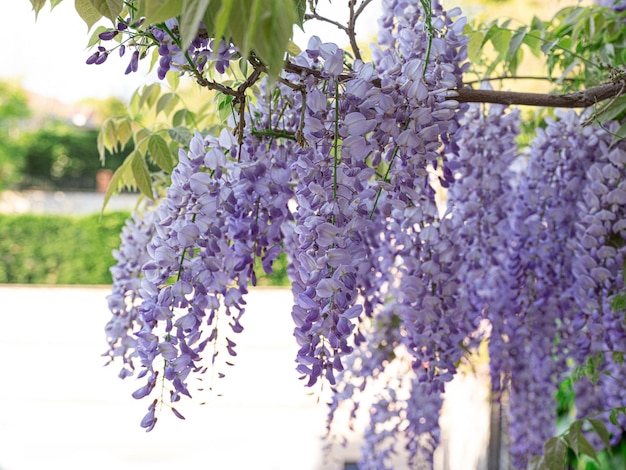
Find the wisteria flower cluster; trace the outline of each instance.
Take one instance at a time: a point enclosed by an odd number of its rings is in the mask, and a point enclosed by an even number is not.
[[[135,368],[133,361],[137,353],[137,338],[132,334],[135,327],[141,324],[142,319],[139,314],[138,309],[141,300],[138,293],[140,289],[143,265],[151,259],[145,249],[155,233],[156,214],[155,210],[145,210],[142,214],[136,213],[128,220],[120,235],[122,240],[119,250],[113,251],[113,257],[119,262],[110,269],[113,281],[113,292],[107,297],[109,309],[113,315],[105,329],[110,348],[108,355],[112,360],[116,357],[123,357],[124,365],[120,372],[120,378],[131,376]]]
[[[136,21],[127,18],[118,20],[116,28],[107,30],[99,34],[100,41],[105,43],[114,40],[117,44],[109,48],[100,44],[95,52],[86,59],[87,64],[103,64],[113,50],[118,50],[120,57],[124,56],[128,47],[132,49],[131,59],[125,73],[137,72],[140,58],[146,56],[149,50],[153,48],[157,49],[159,57],[157,72],[159,79],[164,79],[169,70],[178,72],[185,71],[194,74],[202,75],[209,64],[213,64],[214,68],[218,73],[223,74],[230,65],[230,61],[237,53],[237,49],[231,44],[223,39],[218,41],[208,37],[206,29],[200,28],[197,35],[187,49],[183,51],[179,34],[178,20],[173,18],[157,25],[150,25],[146,28],[142,28],[144,21],[140,19]]]
[[[509,395],[513,463],[523,469],[554,432],[554,395],[561,380],[589,354],[626,349],[623,319],[610,309],[611,298],[623,290],[626,149],[612,142],[611,133],[594,126],[583,127],[578,113],[560,113],[547,120],[525,152],[518,152],[519,112],[500,106],[461,105],[453,98],[468,67],[464,21],[458,8],[447,12],[437,0],[384,0],[380,34],[372,63],[354,60],[336,45],[314,37],[275,81],[264,80],[217,136],[196,131],[188,147],[182,148],[165,195],[154,209],[129,221],[113,272],[114,290],[109,301],[113,317],[107,328],[108,356],[123,358],[122,378],[135,374],[143,383],[132,396],[152,400],[141,425],[151,431],[164,404],[182,418],[174,403],[195,392],[192,379],[206,373],[218,377],[236,354],[236,335],[243,331],[247,289],[256,283],[256,260],[267,273],[280,252],[287,253],[292,284],[296,367],[308,387],[326,381],[333,389],[328,422],[329,435],[339,410],[347,407],[352,425],[362,410],[371,418],[365,431],[361,468],[387,469],[400,441],[414,462],[419,458],[431,463],[440,438],[439,420],[445,389],[469,350],[488,340],[493,396]],[[210,60],[221,74],[238,55],[231,43],[210,39],[203,29],[187,51],[181,51],[175,19],[149,28],[149,44],[135,40],[131,71],[145,47],[158,46],[160,78],[170,71],[203,72]],[[598,392],[613,403],[623,403],[625,393],[608,381],[592,387],[580,385],[579,411],[593,411],[597,401],[585,406],[583,390]],[[116,30],[103,32],[102,41],[111,40],[133,28],[121,21]],[[109,51],[102,47],[88,61],[102,63]],[[623,372],[607,359],[607,368],[619,381]]]
[[[572,321],[572,327],[581,334],[576,335],[572,350],[579,363],[584,364],[588,358],[599,358],[600,368],[607,374],[601,374],[599,380],[592,385],[586,377],[575,385],[577,410],[581,416],[592,416],[600,414],[604,417],[611,432],[613,445],[623,438],[626,421],[623,416],[618,417],[619,427],[608,421],[606,410],[622,406],[626,398],[625,390],[623,386],[625,377],[623,366],[611,353],[623,354],[626,349],[626,326],[623,313],[612,308],[613,298],[624,291],[623,273],[626,251],[626,178],[626,145],[622,142],[612,145],[610,137],[606,134],[598,140],[594,160],[586,172],[589,184],[585,186],[579,206],[579,215],[573,245],[574,260],[572,270],[574,279],[573,294],[579,308]]]
[[[555,432],[556,413],[553,398],[568,369],[566,343],[571,336],[571,316],[577,309],[571,293],[573,256],[569,248],[577,221],[577,208],[582,196],[580,188],[584,183],[586,171],[593,161],[598,141],[598,131],[592,128],[582,128],[577,114],[569,112],[558,116],[558,120],[547,119],[546,129],[538,129],[536,139],[531,143],[528,162],[518,186],[509,236],[510,246],[507,279],[515,312],[511,312],[510,305],[500,305],[497,314],[509,313],[497,340],[501,343],[493,349],[494,360],[510,357],[509,363],[493,364],[492,376],[498,372],[510,382],[510,401],[516,405],[512,407],[511,431],[513,460],[516,467],[525,465],[529,456],[541,454],[544,442]],[[522,417],[533,414],[533,426],[524,426]],[[497,359],[494,355],[496,350],[503,351]]]
[[[457,221],[457,237],[465,257],[461,270],[464,279],[458,296],[464,308],[473,311],[473,318],[487,320],[492,386],[495,396],[507,392],[510,412],[510,451],[514,468],[526,468],[530,457],[543,453],[543,444],[555,434],[556,413],[554,399],[560,382],[572,372],[568,360],[584,361],[590,352],[588,346],[593,331],[616,331],[621,345],[612,344],[603,350],[622,351],[625,344],[619,332],[623,332],[622,319],[605,304],[607,322],[601,325],[586,320],[584,313],[598,304],[591,282],[592,276],[617,283],[607,287],[611,293],[619,292],[623,285],[620,273],[600,270],[597,265],[606,263],[595,253],[582,253],[580,237],[585,237],[584,246],[590,248],[592,244],[583,222],[591,219],[586,204],[600,201],[591,195],[601,179],[594,168],[599,164],[603,169],[608,155],[619,160],[619,146],[610,151],[611,133],[596,127],[582,127],[580,116],[573,112],[557,113],[556,119],[546,119],[546,127],[537,129],[537,135],[525,154],[518,155],[513,144],[517,126],[513,112],[504,116],[502,107],[492,106],[488,114],[481,117],[472,112],[465,114],[468,121],[459,134],[460,179],[448,192],[454,208],[452,219]],[[624,237],[609,224],[604,238],[596,239],[593,246],[618,266],[622,266],[616,251],[607,245]],[[618,202],[620,193],[616,186],[620,178],[615,167],[607,166],[604,173],[613,177],[612,185],[615,189],[611,201]],[[612,368],[613,378],[621,381],[619,368]],[[618,206],[612,206],[610,212],[618,221]],[[580,407],[581,416],[587,416],[588,408]],[[609,394],[602,394],[602,400],[611,402]],[[583,402],[591,397],[582,395]]]

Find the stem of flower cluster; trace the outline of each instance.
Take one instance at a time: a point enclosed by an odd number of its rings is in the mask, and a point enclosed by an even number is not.
[[[395,159],[399,151],[399,145],[396,145],[391,159],[388,167],[385,173],[383,180],[386,184],[389,180],[389,175]],[[379,188],[375,199],[374,204],[370,213],[370,220],[372,219],[376,208],[380,198],[382,192],[382,188]],[[410,117],[407,119],[403,128],[403,132],[407,130],[410,123]]]
[[[426,53],[423,70],[423,75],[426,75],[428,65],[432,46],[433,33],[432,22],[432,4],[431,0],[419,0],[424,10],[425,14],[425,24],[428,36],[428,40]]]
[[[339,160],[339,83],[337,79],[335,82],[335,109],[334,132],[334,143],[333,152],[334,158],[333,181],[333,197],[336,201],[337,197],[337,172]]]

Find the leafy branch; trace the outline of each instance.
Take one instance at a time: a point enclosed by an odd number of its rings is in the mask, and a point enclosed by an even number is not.
[[[545,443],[543,455],[533,458],[530,463],[530,470],[563,470],[566,466],[568,449],[580,460],[584,455],[599,463],[597,451],[584,434],[587,432],[593,432],[598,435],[606,449],[610,449],[611,445],[610,434],[606,426],[602,420],[595,418],[589,417],[576,420],[561,434],[550,439]],[[617,418],[620,415],[626,415],[626,407],[620,407],[606,411],[610,412],[609,417],[610,422],[615,425],[619,425]]]

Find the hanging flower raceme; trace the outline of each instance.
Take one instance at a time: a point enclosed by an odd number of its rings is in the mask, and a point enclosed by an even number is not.
[[[305,53],[297,60],[311,68],[320,68],[319,76],[310,75],[303,80],[305,101],[299,100],[303,109],[303,131],[307,147],[298,151],[292,169],[296,181],[295,200],[297,204],[292,244],[294,308],[292,315],[296,324],[295,336],[300,346],[297,358],[298,370],[308,378],[308,385],[312,385],[323,375],[331,384],[335,384],[335,374],[343,369],[341,358],[352,351],[352,339],[355,322],[364,308],[357,301],[358,296],[357,273],[367,256],[363,234],[371,223],[369,217],[369,207],[363,202],[371,199],[374,194],[369,182],[375,172],[366,165],[364,154],[356,151],[376,124],[357,111],[364,100],[351,94],[340,93],[339,87],[352,88],[352,80],[339,82],[339,75],[343,69],[343,51],[333,44],[323,44],[316,38],[312,38]],[[355,80],[362,80],[357,73]]]
[[[508,255],[508,237],[510,233],[510,217],[513,201],[511,197],[512,184],[515,174],[511,167],[518,155],[515,140],[518,136],[520,119],[518,110],[509,110],[503,105],[492,105],[487,109],[478,105],[472,105],[461,122],[461,126],[456,135],[457,151],[449,157],[458,178],[448,191],[448,202],[454,223],[455,241],[463,260],[458,276],[470,281],[462,284],[459,293],[463,308],[473,310],[472,318],[477,324],[483,317],[497,322],[488,315],[489,304],[497,300],[498,286],[489,283],[501,282],[504,273],[501,269]]]
[[[424,11],[420,1],[388,1],[386,6],[378,41],[383,48],[376,53],[375,60],[381,79],[381,110],[387,118],[373,136],[383,143],[385,149],[381,154],[388,168],[373,217],[385,227],[380,232],[394,251],[398,274],[392,297],[399,306],[399,315],[407,331],[407,346],[415,355],[416,371],[433,384],[433,391],[441,392],[455,369],[451,366],[459,358],[449,354],[455,347],[461,355],[463,338],[470,333],[464,319],[452,317],[455,301],[452,295],[458,284],[455,274],[456,252],[448,237],[448,222],[440,219],[433,179],[445,187],[453,182],[453,175],[447,163],[446,150],[463,110],[457,102],[448,98],[447,90],[460,86],[462,72],[467,67],[466,38],[461,36],[464,19],[452,20],[460,11],[446,13],[437,2],[432,2],[433,11]]]
[[[404,393],[396,393],[394,380],[384,384],[373,407],[370,426],[365,431],[366,450],[361,464],[366,468],[374,462],[382,468],[388,468],[388,457],[394,444],[388,439],[403,433],[408,439],[407,451],[414,458],[420,455],[429,461],[439,440],[438,417],[444,384],[451,379],[456,369],[455,363],[464,355],[464,344],[474,327],[456,307],[458,255],[450,238],[450,221],[440,217],[435,192],[438,180],[445,187],[454,180],[444,150],[450,143],[449,135],[457,130],[460,111],[458,103],[448,98],[446,90],[459,86],[466,58],[465,39],[460,36],[464,20],[453,21],[435,1],[432,12],[425,13],[419,1],[385,2],[384,10],[389,16],[382,18],[381,50],[376,52],[374,73],[381,86],[371,93],[372,100],[359,108],[362,114],[354,116],[356,122],[371,120],[376,124],[367,136],[368,164],[384,172],[370,183],[375,192],[365,232],[366,255],[357,274],[357,282],[365,299],[366,313],[372,320],[372,329],[363,326],[359,347],[349,362],[349,369],[341,373],[333,410],[344,403],[356,403],[364,390],[377,387],[365,376],[378,367],[367,362],[371,359],[382,365],[391,361],[370,352],[376,348],[380,315],[386,311],[399,333],[385,338],[383,351],[404,350],[403,362],[413,364],[401,373],[406,379],[402,386]],[[433,28],[432,43],[427,28]],[[365,113],[363,109],[373,110],[372,116]]]
[[[492,389],[498,394],[504,390],[500,379],[501,371],[514,366],[497,364],[502,360],[508,360],[497,352],[505,346],[507,316],[502,314],[512,294],[506,290],[510,284],[506,267],[509,254],[509,245],[511,234],[511,216],[514,200],[511,196],[516,175],[511,167],[518,155],[515,140],[519,132],[519,112],[515,110],[508,112],[506,106],[492,105],[487,109],[479,105],[472,105],[461,122],[461,126],[456,134],[457,148],[450,156],[450,165],[454,167],[458,179],[448,190],[448,203],[451,211],[453,239],[460,258],[457,276],[461,280],[457,294],[458,300],[457,308],[467,313],[469,320],[478,328],[482,320],[488,320],[491,328],[489,343],[491,352]]]
[[[503,302],[492,302],[490,308],[493,325],[490,348],[492,377],[496,391],[510,386],[510,431],[512,442],[510,449],[515,466],[524,467],[531,456],[542,454],[544,442],[553,435],[556,417],[553,397],[568,370],[566,359],[569,353],[568,340],[571,336],[571,321],[575,306],[571,288],[571,278],[573,254],[571,247],[577,221],[577,208],[582,196],[580,189],[585,180],[585,174],[596,155],[598,139],[590,129],[581,127],[579,115],[571,111],[567,113],[557,113],[557,119],[546,119],[546,129],[537,129],[537,136],[531,144],[527,164],[520,178],[509,240],[508,285],[503,283],[499,297]]]
[[[612,143],[612,134],[596,128],[593,135],[596,146],[594,162],[589,168],[579,207],[579,215],[574,242],[573,276],[575,280],[573,290],[578,306],[578,310],[572,321],[572,329],[578,333],[573,339],[572,352],[581,367],[588,358],[598,358],[598,370],[608,372],[600,375],[597,383],[591,384],[585,376],[575,385],[577,410],[580,417],[593,416],[607,409],[623,406],[626,399],[626,393],[622,385],[626,379],[623,366],[610,352],[615,351],[626,352],[626,335],[623,311],[612,306],[615,297],[624,293],[623,273],[626,251],[626,145],[622,142]],[[626,426],[626,421],[623,416],[618,417],[620,426],[615,426],[604,412],[603,417],[612,435],[612,444],[618,443]],[[617,122],[605,125],[609,130],[618,128]]]
[[[152,209],[146,209],[141,214],[135,213],[126,223],[122,231],[120,249],[113,251],[113,257],[117,260],[117,264],[110,269],[113,281],[112,293],[107,297],[109,309],[113,315],[105,328],[109,350],[106,354],[112,362],[116,357],[121,357],[124,365],[119,374],[122,379],[132,374],[135,368],[133,360],[136,356],[137,340],[133,335],[133,331],[141,328],[141,318],[137,310],[140,303],[139,291],[142,265],[150,259],[145,249],[155,233],[156,211]]]
[[[286,167],[286,161],[278,161],[273,157],[261,158],[258,139],[252,139],[240,148],[228,131],[223,131],[219,138],[204,138],[196,133],[187,152],[181,150],[178,164],[172,174],[172,183],[158,208],[155,233],[146,248],[150,258],[144,265],[140,293],[142,302],[138,309],[140,330],[135,332],[137,353],[143,367],[138,377],[147,377],[147,383],[133,394],[135,398],[148,397],[156,385],[159,373],[171,384],[170,399],[175,402],[183,395],[190,395],[188,380],[190,373],[204,373],[203,352],[208,344],[214,344],[212,359],[214,366],[219,344],[232,356],[236,355],[235,343],[224,329],[227,324],[232,334],[243,331],[241,318],[245,310],[245,296],[249,284],[254,283],[254,259],[259,256],[269,271],[283,237],[273,225],[281,226],[283,217],[288,217],[287,202],[291,195],[283,180],[269,179],[270,167]],[[142,425],[151,430],[157,419],[152,407]]]
[[[457,134],[458,151],[452,160],[458,167],[459,180],[451,187],[448,195],[452,210],[454,238],[461,257],[458,276],[462,280],[458,294],[458,308],[468,312],[476,327],[482,319],[488,319],[490,327],[489,346],[493,390],[498,397],[506,388],[501,379],[502,370],[510,370],[517,366],[515,358],[499,352],[508,348],[507,328],[510,320],[506,313],[513,309],[513,294],[510,289],[509,273],[506,268],[511,237],[510,217],[514,200],[512,196],[516,176],[511,167],[517,156],[515,141],[518,133],[519,115],[518,111],[506,112],[505,106],[493,105],[486,112],[479,105],[473,105],[465,117]]]

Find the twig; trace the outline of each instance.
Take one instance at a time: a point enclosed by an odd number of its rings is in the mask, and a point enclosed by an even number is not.
[[[316,20],[328,23],[347,33],[347,26],[323,16],[319,15],[317,12],[313,11],[310,13],[305,14],[305,20]]]
[[[364,10],[372,1],[373,0],[363,0],[359,6],[355,13],[355,20],[362,14]]]
[[[598,117],[607,111],[623,93],[626,86],[626,81],[622,81],[621,89],[620,89],[619,93],[612,97],[609,102],[604,105],[599,111],[595,111],[591,117],[583,122],[582,125],[585,126],[598,119]]]
[[[355,59],[362,60],[359,48],[356,40],[356,36],[355,27],[357,18],[355,10],[355,5],[357,0],[349,0],[349,19],[348,26],[346,32],[349,38],[350,43]]]

